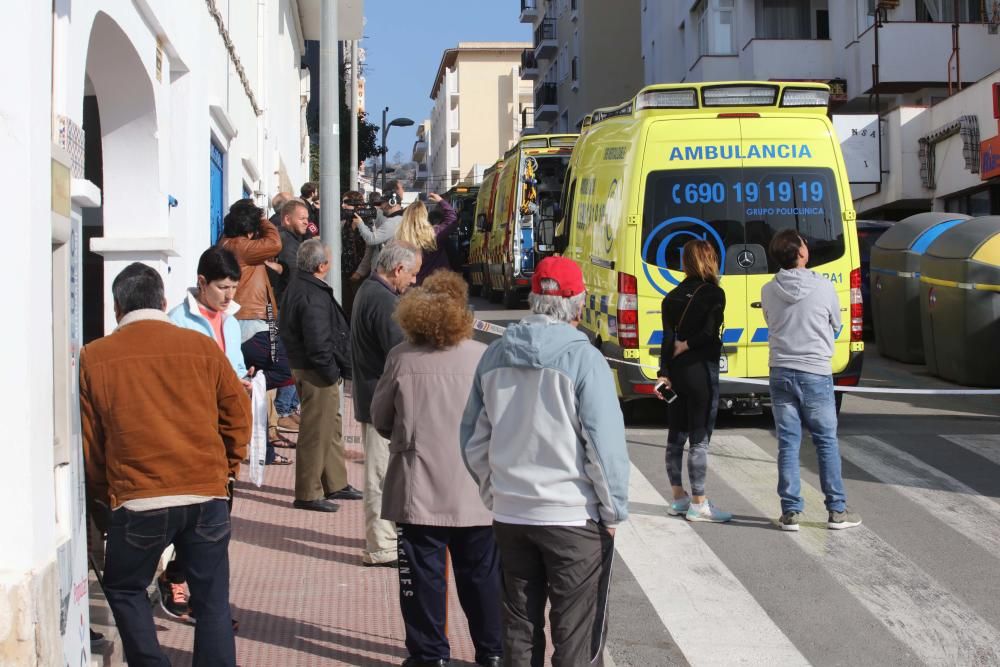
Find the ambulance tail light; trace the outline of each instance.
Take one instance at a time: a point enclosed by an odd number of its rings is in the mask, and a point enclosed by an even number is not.
[[[618,338],[620,346],[624,349],[638,349],[638,309],[637,280],[633,275],[618,272],[618,300],[617,307],[618,329]]]
[[[859,268],[855,268],[850,273],[850,342],[861,342],[863,334],[863,306],[861,286],[861,273]]]

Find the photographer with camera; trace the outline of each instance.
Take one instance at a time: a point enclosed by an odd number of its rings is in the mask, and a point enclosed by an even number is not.
[[[402,204],[404,192],[402,185],[399,181],[394,180],[387,183],[387,196],[381,200],[379,213],[376,217],[373,230],[368,228],[360,216],[355,216],[352,221],[353,228],[358,232],[368,246],[365,256],[361,264],[351,277],[352,281],[359,281],[366,277],[371,271],[371,267],[376,265],[381,245],[395,238],[397,230],[402,220],[403,211]]]
[[[341,219],[342,247],[341,266],[343,291],[342,296],[342,302],[345,312],[350,313],[359,283],[351,280],[351,276],[357,271],[363,260],[368,246],[353,226],[353,219],[355,215],[359,216],[365,225],[370,229],[374,224],[378,211],[377,207],[365,202],[364,195],[357,191],[349,191],[344,193],[341,204]]]

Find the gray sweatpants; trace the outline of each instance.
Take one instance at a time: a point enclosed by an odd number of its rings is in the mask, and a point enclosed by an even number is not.
[[[503,629],[504,663],[505,667],[543,667],[545,651],[544,616],[546,598],[551,603],[550,620],[554,652],[552,658],[552,667],[602,666],[607,626],[608,596],[614,552],[613,539],[602,525],[589,521],[584,527],[516,525],[494,522],[493,527],[500,552],[503,577]]]

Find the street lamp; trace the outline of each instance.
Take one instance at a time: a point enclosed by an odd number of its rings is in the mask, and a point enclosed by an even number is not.
[[[386,120],[389,108],[385,107],[382,114],[381,141],[381,188],[384,196],[386,184],[386,169],[385,165],[387,149],[386,145],[386,141],[388,130],[393,126],[400,126],[402,127],[414,125],[414,121],[408,118],[403,117],[394,119],[387,124]]]

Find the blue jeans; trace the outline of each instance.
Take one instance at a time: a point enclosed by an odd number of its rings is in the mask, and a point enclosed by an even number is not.
[[[226,500],[214,499],[199,504],[139,512],[121,508],[113,511],[107,542],[104,578],[104,590],[120,634],[126,659],[130,665],[169,666],[169,660],[160,647],[146,590],[155,573],[160,556],[167,545],[173,543],[184,566],[191,595],[190,602],[196,620],[193,657],[193,666],[236,666],[235,645],[229,599],[229,562],[230,520]]]
[[[295,385],[282,386],[277,389],[274,404],[278,415],[283,417],[292,414],[299,405],[299,400]]]
[[[841,461],[837,436],[837,419],[832,376],[815,374],[786,368],[772,368],[770,375],[770,393],[778,441],[778,491],[781,501],[782,512],[803,512],[804,502],[800,494],[800,460],[799,456],[803,423],[809,431],[816,448],[821,488],[825,496],[825,504],[828,511],[845,511],[846,496],[841,473]]]

